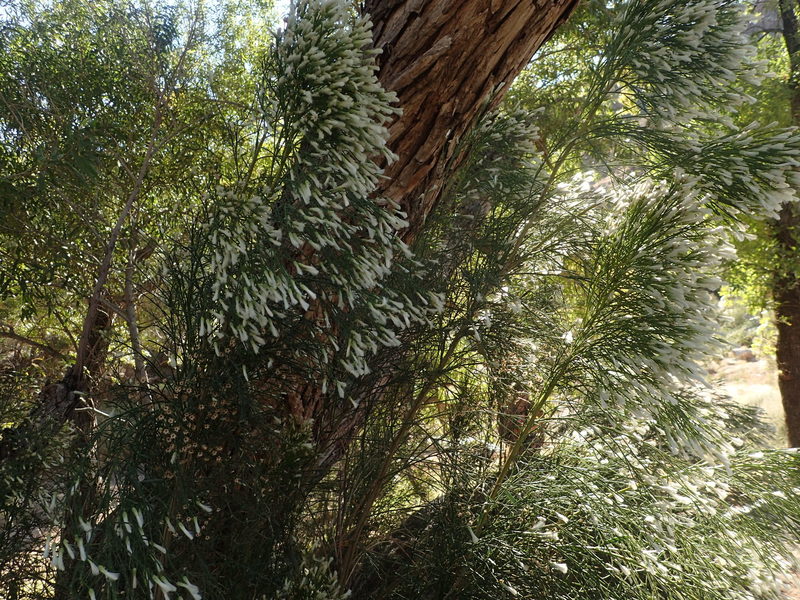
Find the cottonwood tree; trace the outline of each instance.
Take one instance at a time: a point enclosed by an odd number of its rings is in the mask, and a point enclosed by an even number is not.
[[[16,156],[12,160],[25,160],[25,156],[34,158],[31,165],[8,165],[6,186],[12,192],[12,210],[22,204],[13,197],[25,189],[23,179],[28,176],[41,182],[41,175],[54,173],[53,165],[36,164],[36,155],[26,154],[36,143],[37,134],[53,146],[61,146],[74,138],[85,150],[67,151],[57,156],[67,157],[68,162],[54,165],[71,174],[83,170],[92,176],[88,182],[108,187],[95,170],[104,167],[114,155],[126,172],[116,186],[120,201],[107,238],[95,232],[91,242],[98,246],[96,261],[89,259],[88,270],[97,272],[91,290],[79,291],[90,299],[84,316],[69,315],[82,321],[79,334],[64,326],[67,335],[74,335],[75,363],[60,382],[48,385],[40,396],[35,423],[53,423],[54,429],[68,420],[81,420],[80,429],[91,428],[91,422],[81,418],[82,397],[91,391],[94,396],[105,358],[105,347],[114,316],[124,316],[130,333],[136,380],[145,378],[144,363],[147,356],[139,345],[138,315],[132,295],[140,293],[140,282],[132,282],[134,270],[140,267],[142,249],[149,255],[153,252],[152,236],[142,235],[138,217],[145,187],[161,185],[154,181],[155,163],[168,153],[166,143],[172,136],[183,136],[185,125],[176,119],[174,93],[179,89],[184,99],[187,81],[186,61],[203,33],[193,24],[176,52],[168,52],[175,44],[176,24],[168,15],[160,16],[143,11],[138,14],[152,22],[143,38],[134,30],[141,25],[124,17],[124,9],[107,17],[102,12],[75,2],[57,8],[88,27],[81,33],[58,31],[58,25],[34,22],[34,36],[51,26],[55,36],[66,36],[66,48],[53,50],[57,60],[52,63],[65,70],[50,76],[70,78],[76,82],[76,96],[70,98],[68,89],[62,100],[47,89],[38,92],[45,103],[30,111],[23,104],[39,100],[12,96],[7,105],[11,135],[18,136],[24,146],[11,150]],[[515,74],[570,10],[571,5],[556,2],[543,7],[524,6],[523,4],[459,6],[457,11],[452,3],[428,3],[424,8],[405,2],[380,7],[385,38],[379,43],[385,47],[382,74],[393,78],[392,85],[400,91],[402,104],[419,104],[416,118],[410,109],[394,126],[408,140],[416,136],[415,146],[400,154],[406,161],[420,165],[419,173],[426,175],[436,165],[441,180],[446,142],[454,142],[474,121],[485,92],[501,83],[507,88]],[[118,114],[123,104],[132,104],[133,96],[121,100],[103,90],[116,90],[117,85],[132,89],[131,83],[142,83],[142,93],[152,96],[152,112],[141,112],[142,102],[135,103],[138,118],[142,121],[144,146],[138,157],[131,143],[135,134],[126,142],[123,153],[89,134],[95,130],[110,137],[115,132],[105,123],[97,123],[96,95],[83,79],[69,73],[82,52],[97,52],[101,57],[119,50],[120,46],[107,51],[102,45],[109,38],[133,51],[121,58],[129,63],[104,63],[120,71],[104,73],[100,67],[97,82],[101,100]],[[463,79],[450,86],[447,94],[437,89],[436,95],[443,100],[447,95],[450,113],[436,120],[451,126],[433,133],[425,131],[436,111],[436,102],[419,102],[420,94],[424,96],[426,87],[444,82],[439,75],[442,66],[457,67],[465,59],[475,56],[474,49],[480,38],[474,34],[480,30],[483,39],[495,38],[495,48],[485,53],[488,63],[459,68]],[[24,274],[6,272],[7,282],[16,291],[15,283],[36,291],[46,289],[54,275],[45,271],[37,285],[30,279],[31,263],[40,257],[23,253],[10,264],[22,267]],[[15,457],[19,449],[26,447],[27,426],[3,431],[3,457]],[[25,78],[36,72],[30,65],[11,65],[8,87],[27,84]],[[78,120],[76,136],[59,137],[58,118],[64,120],[68,128],[76,125],[68,120],[88,117],[91,131]],[[127,262],[121,300],[115,302],[114,272],[120,272],[119,262]],[[408,184],[390,195],[407,204],[415,197],[415,188]],[[34,134],[28,123],[20,122],[26,112],[41,115],[43,126]],[[6,232],[8,235],[26,235],[33,223],[20,219],[16,230]],[[12,44],[25,36],[14,39],[13,29],[25,30],[25,20],[8,20]],[[52,256],[88,258],[86,248],[67,253],[56,250]],[[416,56],[420,47],[404,48],[410,42],[426,39],[434,50],[422,48],[422,57]],[[408,210],[422,218],[435,202],[435,193],[418,210]],[[103,19],[121,28],[102,39]],[[73,262],[65,262],[65,271],[82,271],[85,267]],[[296,412],[298,402],[291,399],[297,392],[290,386],[288,405]],[[320,397],[319,389],[308,389],[299,394]],[[476,90],[461,99],[457,91],[472,87]],[[38,343],[9,329],[8,336]],[[127,247],[127,258],[118,257],[121,244]],[[32,60],[47,60],[40,52],[31,54]],[[80,219],[91,222],[100,220],[81,213]],[[80,215],[62,202],[67,215]],[[65,187],[62,179],[54,190],[63,194]],[[432,61],[436,63],[436,78],[429,73]],[[420,152],[422,136],[428,141],[424,152]],[[85,184],[77,187],[79,195],[87,193]],[[206,169],[212,173],[220,167],[209,164]],[[51,269],[58,261],[45,259]],[[90,389],[89,378],[95,379],[94,389]],[[136,164],[126,164],[128,154]],[[29,210],[28,215],[39,218],[39,214]],[[263,144],[256,134],[255,146]],[[338,437],[348,440],[346,431]],[[430,189],[436,188],[432,175]],[[104,78],[114,80],[110,86]],[[390,45],[398,50],[389,52]]]
[[[386,88],[397,93],[396,105],[402,109],[391,125],[387,149],[395,154],[384,179],[388,188],[375,190],[399,205],[409,221],[402,234],[410,239],[415,236],[436,203],[441,186],[459,140],[474,123],[487,98],[496,106],[515,77],[537,49],[574,8],[576,2],[554,1],[541,6],[520,2],[475,3],[438,2],[397,2],[363,6],[374,25],[375,47],[381,49],[379,79]],[[99,308],[117,239],[130,211],[129,202],[138,198],[140,181],[149,168],[152,153],[148,149],[140,169],[133,177],[136,181],[107,245],[80,338],[75,368],[58,384],[47,390],[46,394],[58,396],[49,401],[60,413],[55,420],[62,421],[72,414],[74,401],[65,399],[86,392],[85,369],[93,365],[96,345],[94,332],[111,317]],[[292,410],[310,412],[305,416],[313,418],[314,408],[304,408],[296,403],[319,403],[319,391],[311,387],[291,392]],[[155,128],[160,127],[163,117],[158,111],[169,90],[163,90],[156,103]]]
[[[788,565],[782,543],[796,526],[796,457],[785,452],[756,456],[745,439],[757,429],[751,416],[705,395],[699,362],[713,337],[713,274],[728,257],[725,214],[776,212],[773,191],[787,188],[799,141],[788,132],[752,127],[740,132],[715,118],[715,105],[742,100],[731,86],[734,72],[753,73],[744,42],[740,4],[633,1],[605,8],[583,88],[564,121],[537,134],[533,116],[508,108],[493,112],[510,80],[571,7],[554,3],[535,9],[527,3],[376,3],[373,29],[343,2],[298,1],[272,47],[249,62],[252,89],[208,98],[224,116],[209,140],[220,158],[189,179],[195,186],[178,194],[192,216],[166,231],[153,255],[157,264],[136,316],[150,325],[143,354],[165,356],[144,380],[112,382],[105,394],[93,392],[101,420],[79,444],[32,437],[3,460],[4,512],[39,526],[38,532],[6,519],[5,555],[17,558],[43,546],[42,593],[18,586],[15,594],[221,598],[385,597],[476,598],[525,595],[694,598],[777,597]],[[592,175],[576,176],[589,163],[615,183],[603,190]]]

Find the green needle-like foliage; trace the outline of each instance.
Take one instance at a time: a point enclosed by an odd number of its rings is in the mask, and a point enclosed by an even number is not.
[[[716,298],[741,216],[768,220],[796,185],[800,136],[776,126],[735,128],[720,103],[746,102],[735,81],[758,71],[743,33],[744,6],[732,1],[627,0],[582,12],[534,61],[507,103],[482,118],[457,145],[439,202],[412,243],[400,241],[406,217],[393,201],[376,195],[395,97],[379,85],[369,21],[341,0],[300,0],[268,45],[256,30],[264,14],[233,2],[214,12],[129,7],[128,13],[56,2],[64,16],[85,24],[72,51],[44,43],[38,29],[58,30],[59,20],[31,5],[1,41],[10,48],[1,90],[27,91],[42,77],[32,128],[0,96],[0,191],[13,188],[10,226],[0,225],[2,308],[17,342],[61,356],[47,332],[68,338],[82,317],[77,301],[96,286],[97,264],[111,265],[99,304],[115,318],[98,337],[108,348],[91,373],[91,392],[74,405],[89,420],[55,421],[37,399],[48,366],[0,364],[0,598],[414,599],[779,599],[791,570],[800,509],[797,453],[760,450],[765,429],[756,415],[708,389],[702,362],[719,347]],[[48,125],[58,120],[54,79],[82,72],[69,62],[91,44],[122,57],[90,63],[98,88],[121,78],[140,95],[114,106],[93,145],[93,171],[72,172],[80,153],[50,160],[37,149],[71,140]],[[42,223],[77,228],[72,210],[85,204],[95,218],[75,237],[79,255],[21,245],[22,235],[46,243]],[[78,107],[94,103],[93,87],[60,90]],[[16,44],[50,66],[58,75],[29,66]],[[71,275],[74,285],[49,289],[54,272]],[[99,25],[117,23],[135,41],[126,54],[121,33]],[[20,181],[35,202],[23,205]]]

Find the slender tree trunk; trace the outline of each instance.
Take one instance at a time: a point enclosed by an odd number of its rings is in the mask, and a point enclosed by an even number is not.
[[[775,304],[777,327],[776,356],[779,373],[779,385],[784,409],[788,440],[790,447],[800,447],[800,282],[794,269],[789,268],[798,258],[798,237],[797,228],[799,222],[797,208],[786,204],[781,211],[779,220],[774,225],[773,233],[778,245],[779,257],[777,270],[773,277],[773,297]],[[791,117],[794,125],[800,125],[800,38],[798,34],[798,21],[796,13],[796,0],[779,0],[783,31],[783,35],[790,62],[789,84],[791,96]]]
[[[773,293],[776,307],[777,329],[776,355],[779,372],[779,385],[785,414],[789,447],[800,447],[800,290],[794,277],[783,277],[775,286]]]

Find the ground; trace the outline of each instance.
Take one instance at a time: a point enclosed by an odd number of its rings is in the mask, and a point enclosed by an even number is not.
[[[783,421],[783,410],[777,382],[777,370],[774,358],[768,357],[758,357],[743,352],[739,357],[730,356],[720,359],[709,366],[711,381],[734,400],[747,405],[756,406],[763,410],[766,418],[775,427],[774,446],[779,447],[786,447],[785,428]],[[756,360],[747,360],[748,356]]]

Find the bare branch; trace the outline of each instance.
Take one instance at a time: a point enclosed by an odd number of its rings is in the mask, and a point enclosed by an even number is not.
[[[34,347],[51,356],[65,361],[69,358],[57,350],[49,346],[22,335],[16,333],[12,327],[8,325],[3,325],[8,329],[4,330],[0,330],[0,337],[14,340],[21,343]]]

